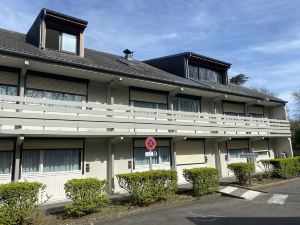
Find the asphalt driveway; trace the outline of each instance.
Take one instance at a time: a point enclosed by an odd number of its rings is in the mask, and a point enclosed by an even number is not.
[[[255,199],[251,201],[220,196],[215,196],[195,203],[195,202],[171,208],[156,210],[150,212],[140,213],[103,222],[97,224],[124,225],[171,225],[175,224],[186,225],[200,225],[205,224],[217,225],[221,224],[236,225],[275,225],[300,224],[300,179],[285,183],[274,185],[274,186],[262,189],[272,194],[283,194],[288,196],[283,204],[270,204],[264,199]]]

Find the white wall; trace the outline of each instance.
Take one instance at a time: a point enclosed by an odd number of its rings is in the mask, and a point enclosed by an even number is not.
[[[89,164],[90,168],[90,171],[88,172],[85,171],[85,176],[89,178],[97,178],[101,180],[105,179],[106,181],[107,177],[107,141],[104,139],[88,139],[87,141],[86,139],[85,158],[85,168],[83,169],[86,169],[86,164]]]
[[[133,170],[129,168],[128,167],[128,161],[131,161],[132,155],[132,149],[131,144],[132,146],[132,140],[130,139],[124,139],[124,140],[116,144],[112,145],[112,149],[115,155],[114,167],[114,171],[115,175],[123,173],[129,173]],[[114,178],[115,182],[115,193],[121,192],[125,192],[125,190],[120,188],[117,181],[116,177]]]

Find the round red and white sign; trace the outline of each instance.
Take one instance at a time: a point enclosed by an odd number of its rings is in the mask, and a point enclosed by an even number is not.
[[[147,149],[150,151],[153,151],[156,147],[156,141],[154,137],[148,137],[146,140],[145,144]]]

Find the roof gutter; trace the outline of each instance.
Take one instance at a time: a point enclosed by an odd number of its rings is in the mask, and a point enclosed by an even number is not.
[[[157,82],[159,81],[164,83],[167,84],[174,85],[179,86],[177,85],[184,86],[189,88],[198,89],[202,89],[210,92],[214,92],[237,96],[242,97],[256,99],[260,100],[264,100],[264,98],[258,98],[258,97],[229,92],[216,90],[211,90],[211,86],[210,88],[198,87],[197,86],[179,83],[174,82],[165,80],[159,80],[144,76],[142,77],[139,75],[132,73],[128,73],[116,70],[114,70],[106,68],[102,68],[95,66],[88,65],[84,65],[74,62],[61,61],[61,60],[53,58],[43,58],[33,54],[30,54],[9,49],[1,48],[0,46],[0,53],[5,53],[3,54],[15,56],[24,57],[42,62],[50,63],[54,63],[62,65],[66,65],[74,67],[75,66],[78,68],[91,70],[97,72],[105,72],[112,75],[122,75],[129,78],[135,77],[134,78]],[[283,101],[275,100],[270,99],[269,101],[283,104],[287,103],[287,101]]]

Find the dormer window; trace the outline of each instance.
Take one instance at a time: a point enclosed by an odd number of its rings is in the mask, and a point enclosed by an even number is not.
[[[190,79],[203,81],[207,81],[217,83],[223,83],[223,76],[221,72],[213,70],[206,68],[204,68],[201,66],[190,64],[189,65],[189,71],[188,75]]]
[[[61,32],[57,30],[49,28],[47,28],[46,31],[46,48],[55,50],[67,52],[77,54],[78,45],[77,42],[77,35],[68,34],[68,33]]]
[[[88,23],[88,22],[80,19],[57,12],[47,9],[42,9],[40,13],[31,27],[27,34],[26,38],[27,42],[37,46],[42,49],[50,49],[78,55],[79,57],[84,57],[84,31]]]
[[[62,49],[60,50],[73,53],[77,53],[77,36],[65,33],[62,33]]]

